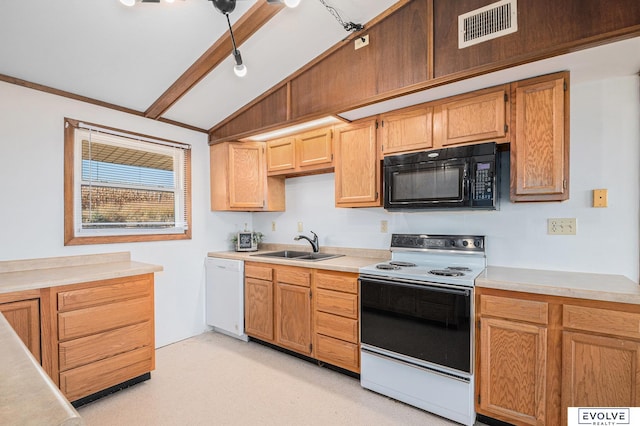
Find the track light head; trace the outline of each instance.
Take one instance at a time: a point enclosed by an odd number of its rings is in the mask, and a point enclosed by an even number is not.
[[[216,9],[222,13],[226,15],[227,15],[235,10],[236,2],[236,0],[210,0],[213,4]]]

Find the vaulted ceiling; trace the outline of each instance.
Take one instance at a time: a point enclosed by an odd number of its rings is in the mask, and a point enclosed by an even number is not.
[[[6,0],[0,7],[0,80],[58,92],[65,95],[120,108],[133,113],[175,122],[203,130],[209,129],[347,36],[345,30],[318,0],[303,0],[297,8],[291,9],[261,0],[239,0],[230,17],[248,74],[243,79],[235,76],[226,19],[208,0],[177,0],[172,3],[137,3],[132,7],[123,6],[119,0]],[[394,4],[397,0],[327,0],[340,14],[345,21],[367,22]]]

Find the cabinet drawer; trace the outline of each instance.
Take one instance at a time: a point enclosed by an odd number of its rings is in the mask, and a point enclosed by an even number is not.
[[[548,304],[545,302],[517,299],[517,298],[481,295],[480,302],[480,311],[482,315],[489,315],[509,319],[521,320],[539,324],[548,324]]]
[[[347,342],[322,335],[316,335],[316,358],[318,359],[354,372],[359,373],[359,348],[357,344]]]
[[[58,311],[65,311],[114,302],[116,301],[143,297],[151,294],[150,279],[146,276],[133,280],[129,279],[125,280],[119,280],[109,285],[98,286],[84,289],[65,291],[59,292],[57,296],[58,306]]]
[[[606,309],[584,307],[572,305],[563,305],[563,327],[570,328],[626,337],[636,338],[640,338],[640,314]]]
[[[315,331],[318,333],[354,343],[358,343],[358,322],[357,320],[321,312],[316,312],[315,317]]]
[[[301,286],[310,287],[311,277],[311,273],[309,269],[303,268],[276,268],[276,281],[280,283],[284,283],[288,284]]]
[[[358,319],[358,300],[357,295],[343,293],[322,289],[318,289],[316,292],[315,308],[319,311],[344,316],[355,319]]]
[[[357,279],[357,275],[346,275],[343,273],[334,273],[322,271],[323,272],[317,271],[315,283],[317,288],[321,288],[357,294],[358,284]]]
[[[245,277],[249,277],[264,280],[271,281],[273,276],[273,270],[271,267],[267,267],[259,265],[249,263],[245,263]]]
[[[97,362],[60,373],[60,388],[69,401],[74,401],[141,375],[153,370],[153,359],[152,354],[153,348],[145,347]]]
[[[151,321],[153,318],[153,306],[151,297],[135,299],[104,305],[60,313],[58,315],[58,338],[62,340],[85,336],[145,321]]]
[[[142,323],[137,324],[65,342],[59,344],[59,370],[63,371],[123,353],[128,352],[141,347],[153,345],[152,327],[151,322],[147,321]]]

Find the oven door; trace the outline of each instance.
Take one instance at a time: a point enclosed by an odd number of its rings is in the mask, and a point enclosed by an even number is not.
[[[361,301],[360,311],[361,319],[361,341],[363,346],[372,350],[379,349],[381,353],[389,352],[400,355],[427,366],[435,365],[471,374],[472,366],[473,308],[472,310],[473,288],[462,288],[432,283],[411,282],[364,276],[359,277]]]
[[[459,207],[469,207],[469,198],[468,165],[465,159],[453,159],[451,160],[431,161],[390,165],[384,165],[384,208],[388,210],[400,209],[444,208]]]

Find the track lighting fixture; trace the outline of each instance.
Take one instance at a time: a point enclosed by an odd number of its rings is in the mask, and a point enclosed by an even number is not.
[[[240,52],[237,48],[232,28],[230,21],[229,15],[235,8],[236,4],[236,0],[210,0],[215,8],[222,13],[226,17],[232,42],[233,49],[232,53],[234,57],[236,64],[234,67],[234,73],[239,77],[244,77],[247,73],[247,68],[244,64]]]

